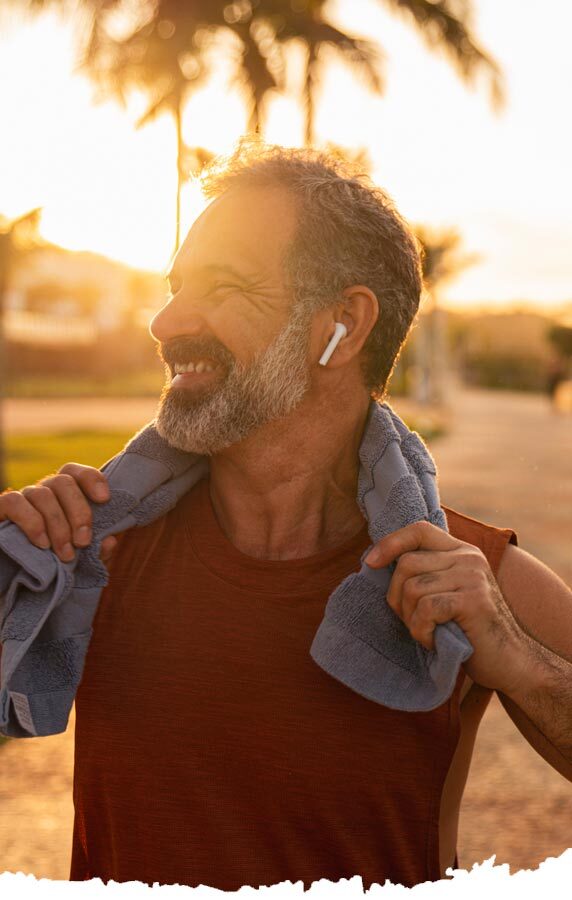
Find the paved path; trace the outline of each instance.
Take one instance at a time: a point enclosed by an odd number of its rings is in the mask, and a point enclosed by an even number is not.
[[[472,390],[458,393],[449,414],[451,427],[447,436],[430,443],[439,469],[443,503],[494,524],[511,526],[518,532],[521,546],[540,557],[572,585],[572,416],[554,416],[544,397]],[[482,724],[463,806],[459,846],[461,866],[467,867],[496,853],[497,863],[510,862],[511,870],[534,867],[543,859],[572,846],[571,785],[555,772],[524,742],[497,701],[493,702]],[[71,779],[73,747],[72,723],[65,735],[10,743],[0,751],[0,870],[24,871],[51,878],[68,878],[72,810]],[[138,428],[153,416],[155,401],[105,401],[12,402],[7,417],[9,427],[44,431],[47,422],[54,428],[85,426]],[[411,405],[396,398],[393,406],[406,418]]]
[[[572,414],[553,414],[544,395],[462,390],[452,403],[451,430],[446,438],[432,442],[431,447],[437,463],[443,502],[453,508],[497,525],[511,527],[518,533],[520,546],[542,559],[572,586]]]
[[[430,443],[438,467],[442,503],[493,524],[513,528],[518,534],[520,546],[544,561],[572,587],[572,415],[554,414],[544,396],[507,392],[463,391],[456,396],[451,408],[451,429],[447,436]],[[526,744],[495,696],[482,723],[462,807],[459,846],[460,863],[465,868],[496,853],[496,863],[511,863],[511,870],[534,867],[548,856],[557,856],[572,845],[572,785],[552,769]]]
[[[117,398],[37,399],[7,399],[4,403],[3,416],[7,432],[34,433],[72,429],[97,429],[122,430],[132,427],[134,431],[154,417],[157,405],[157,399],[136,397],[127,399]]]

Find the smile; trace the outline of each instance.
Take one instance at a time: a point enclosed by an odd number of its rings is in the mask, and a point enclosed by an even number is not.
[[[179,363],[175,363],[173,366],[173,371],[175,375],[194,373],[212,372],[219,368],[217,364],[208,359],[201,359],[196,362],[191,362],[187,364]]]

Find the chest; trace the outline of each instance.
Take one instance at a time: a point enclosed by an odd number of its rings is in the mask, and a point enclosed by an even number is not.
[[[322,617],[328,595],[288,598],[226,588],[217,590],[211,579],[174,577],[164,591],[144,577],[130,584],[118,582],[106,591],[97,615],[79,700],[89,705],[89,726],[96,735],[100,729],[114,731],[115,751],[128,755],[142,733],[154,735],[162,747],[171,747],[172,764],[213,774],[214,770],[254,775],[259,788],[265,781],[298,783],[301,790],[320,781],[331,781],[343,795],[345,784],[355,801],[356,791],[370,796],[380,793],[431,793],[443,760],[449,755],[455,736],[447,705],[432,713],[417,715],[389,710],[358,695],[323,672],[310,657],[309,648]],[[145,752],[153,757],[152,745]]]

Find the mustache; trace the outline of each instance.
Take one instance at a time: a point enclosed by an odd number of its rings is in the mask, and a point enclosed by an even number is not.
[[[208,336],[198,336],[196,337],[180,337],[157,345],[157,353],[162,361],[171,368],[176,364],[186,364],[192,359],[198,357],[207,357],[228,370],[236,361],[232,353],[216,339]]]

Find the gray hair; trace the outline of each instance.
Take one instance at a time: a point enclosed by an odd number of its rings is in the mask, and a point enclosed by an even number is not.
[[[316,310],[326,308],[341,300],[344,289],[357,284],[364,284],[376,295],[379,305],[379,316],[364,346],[361,365],[365,383],[371,395],[383,399],[388,381],[418,309],[422,287],[420,249],[415,237],[387,194],[354,168],[332,155],[308,149],[293,149],[267,145],[258,140],[243,139],[230,158],[215,160],[201,176],[203,194],[214,199],[232,186],[282,186],[292,194],[297,204],[298,217],[295,233],[284,259],[285,276],[295,304]]]

